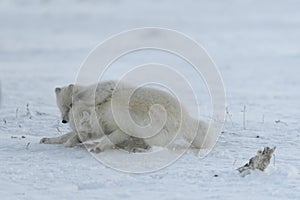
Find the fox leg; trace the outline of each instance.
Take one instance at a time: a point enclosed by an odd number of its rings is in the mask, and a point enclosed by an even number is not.
[[[99,153],[107,149],[112,149],[117,144],[119,144],[129,139],[129,136],[120,130],[119,129],[114,131],[108,135],[104,135],[101,139],[99,143],[93,148],[92,147],[91,152],[98,153]]]
[[[70,132],[61,136],[50,138],[46,138],[46,137],[41,139],[40,142],[40,143],[49,144],[61,144],[65,143],[70,139],[75,136],[77,136],[77,134],[76,133],[72,131],[73,132]]]

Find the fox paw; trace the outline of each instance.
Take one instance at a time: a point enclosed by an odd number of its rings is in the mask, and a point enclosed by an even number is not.
[[[96,154],[103,152],[101,151],[103,151],[100,147],[97,147],[93,148],[89,151]]]
[[[48,138],[43,138],[40,140],[40,144],[50,144],[50,139]]]

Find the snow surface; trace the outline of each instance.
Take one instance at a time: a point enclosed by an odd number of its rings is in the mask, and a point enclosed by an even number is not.
[[[70,1],[16,1],[2,0],[0,5],[0,76],[2,91],[0,114],[0,199],[190,199],[298,199],[300,195],[300,113],[300,83],[299,78],[300,66],[300,2],[295,0],[278,1],[270,0],[261,1],[239,0],[192,1],[156,0],[142,1],[134,0],[124,1],[112,0]],[[121,31],[143,26],[156,26],[174,29],[189,35],[205,47],[219,67],[226,89],[229,115],[222,134],[212,152],[202,160],[190,150],[173,164],[161,170],[152,173],[138,174],[121,173],[103,165],[96,160],[83,148],[65,148],[60,145],[39,145],[39,139],[44,136],[50,137],[60,135],[68,131],[68,127],[59,123],[60,115],[55,103],[53,87],[74,82],[80,65],[94,46],[108,37]],[[249,158],[255,155],[256,151],[265,146],[277,146],[275,158],[265,172],[255,172],[243,178],[238,173],[236,169],[247,162]],[[246,105],[246,130],[243,129],[243,109]],[[144,63],[147,56],[138,56],[138,63]],[[129,63],[120,61],[124,65]]]

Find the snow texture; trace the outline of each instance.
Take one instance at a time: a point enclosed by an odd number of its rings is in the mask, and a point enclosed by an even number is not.
[[[38,199],[206,199],[297,199],[300,195],[300,112],[300,83],[299,78],[300,66],[300,2],[295,0],[267,0],[263,1],[239,0],[191,1],[158,0],[141,1],[137,0],[121,1],[116,0],[86,1],[77,0],[55,1],[40,0],[35,1],[1,0],[0,5],[0,73],[1,86],[0,129],[0,196],[1,200]],[[189,151],[172,165],[156,172],[141,174],[129,174],[116,171],[102,164],[95,159],[83,148],[66,148],[61,145],[48,145],[38,144],[41,138],[61,135],[69,130],[68,126],[61,124],[59,111],[55,103],[54,88],[74,82],[80,65],[92,49],[100,42],[112,35],[128,29],[147,26],[154,26],[175,29],[188,35],[203,45],[217,64],[223,77],[227,95],[228,115],[224,129],[213,151],[204,159],[199,158],[193,151]],[[258,171],[242,178],[236,169],[245,163],[257,150],[266,146],[276,146],[276,155],[265,172]],[[124,66],[151,61],[183,63],[165,55],[153,52],[145,53],[119,60],[116,64]],[[210,115],[207,97],[202,97],[200,106],[203,111],[204,118]],[[117,70],[111,70],[111,77],[119,75]],[[189,80],[197,82],[191,73]]]

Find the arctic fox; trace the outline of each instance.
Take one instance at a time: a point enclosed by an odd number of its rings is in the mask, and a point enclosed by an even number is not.
[[[153,146],[172,147],[175,141],[179,139],[184,138],[188,143],[197,148],[210,148],[213,141],[208,131],[208,124],[203,121],[192,118],[180,102],[172,95],[162,90],[151,87],[141,87],[133,90],[134,87],[128,83],[112,81],[106,81],[95,85],[87,86],[71,85],[55,89],[57,104],[61,113],[62,119],[62,123],[69,123],[72,131],[59,137],[49,138],[42,138],[40,142],[48,144],[63,144],[67,147],[71,147],[90,140],[99,140],[99,143],[91,150],[98,153],[110,148],[120,147],[133,152],[137,149],[147,149]],[[150,133],[147,127],[150,124],[161,124],[161,127],[153,127],[158,133]],[[126,99],[123,99],[129,95],[131,100],[126,104]],[[128,111],[130,120],[124,111],[124,109]],[[118,120],[114,117],[118,115]]]

